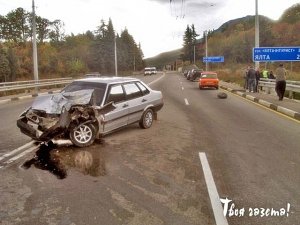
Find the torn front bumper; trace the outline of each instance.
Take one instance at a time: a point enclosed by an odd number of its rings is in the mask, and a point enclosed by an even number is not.
[[[17,121],[17,125],[22,133],[28,136],[37,141],[46,142],[44,141],[49,141],[55,138],[62,138],[66,137],[69,138],[69,132],[73,129],[80,124],[89,123],[93,123],[98,129],[101,124],[103,119],[103,115],[115,109],[115,107],[112,103],[108,103],[102,107],[89,105],[73,105],[68,109],[62,106],[62,110],[60,114],[48,114],[43,110],[39,110],[30,108],[23,113]]]
[[[48,141],[55,137],[65,133],[70,124],[71,120],[70,116],[67,110],[63,109],[61,114],[59,116],[53,117],[49,120],[49,118],[40,116],[36,114],[32,115],[32,109],[29,109],[20,116],[20,117],[17,121],[17,125],[21,132],[35,140],[40,141]]]

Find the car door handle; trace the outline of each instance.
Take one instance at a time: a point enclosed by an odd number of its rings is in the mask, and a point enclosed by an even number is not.
[[[125,108],[129,106],[126,102],[123,106],[123,108]]]
[[[146,102],[148,100],[146,99],[142,99],[142,102]]]

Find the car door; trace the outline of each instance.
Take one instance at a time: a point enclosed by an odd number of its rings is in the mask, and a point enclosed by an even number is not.
[[[114,102],[114,106],[117,107],[112,111],[104,115],[103,132],[104,133],[106,133],[126,125],[128,124],[128,115],[129,105],[127,100],[126,99],[125,93],[121,84],[117,84],[119,85],[111,85],[109,88],[107,96],[105,103]]]
[[[126,95],[126,99],[128,100],[129,108],[129,114],[128,123],[133,123],[139,121],[142,115],[147,104],[147,97],[144,96],[142,91],[136,83],[137,82],[131,82],[133,83],[128,83],[123,85]]]

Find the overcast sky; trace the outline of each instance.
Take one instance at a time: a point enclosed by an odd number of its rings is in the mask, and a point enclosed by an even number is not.
[[[195,24],[196,32],[202,35],[205,30],[217,29],[221,25],[229,20],[255,14],[255,0],[150,0],[35,0],[37,15],[51,20],[60,19],[65,23],[65,30],[66,34],[75,33],[73,34],[84,33],[88,30],[94,31],[103,18],[106,22],[111,17],[115,30],[119,33],[126,27],[137,43],[141,43],[142,49],[146,58],[167,51],[177,49],[182,47],[182,42],[183,34],[187,24]],[[259,0],[259,13],[275,20],[279,18],[285,9],[299,2],[299,0]],[[5,15],[10,11],[15,9],[21,7],[31,12],[32,7],[32,0],[0,0],[0,14]]]

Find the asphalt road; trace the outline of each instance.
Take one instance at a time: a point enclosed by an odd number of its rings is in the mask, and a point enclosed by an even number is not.
[[[163,92],[165,105],[158,115],[158,119],[150,129],[142,130],[136,125],[132,125],[108,136],[86,149],[67,147],[55,148],[45,155],[46,151],[38,152],[38,157],[34,158],[34,152],[30,153],[11,164],[0,169],[0,224],[110,224],[145,224],[149,225],[170,224],[216,224],[214,215],[215,209],[212,205],[208,192],[207,180],[204,175],[199,157],[199,151],[206,154],[219,196],[232,200],[239,211],[235,211],[239,216],[227,216],[228,224],[273,224],[298,224],[300,220],[300,165],[300,123],[228,93],[228,99],[217,99],[218,90],[199,90],[196,82],[189,82],[178,74],[167,73],[163,78],[150,86]],[[0,156],[30,141],[18,132],[14,120],[32,100],[24,100],[0,106],[1,121],[0,134]],[[263,216],[261,208],[273,210],[286,209],[287,213],[281,216],[268,215]],[[141,77],[148,82],[160,76],[156,75],[151,77]],[[255,216],[250,214],[254,208],[259,208],[259,214]],[[25,161],[28,169],[19,168]]]

